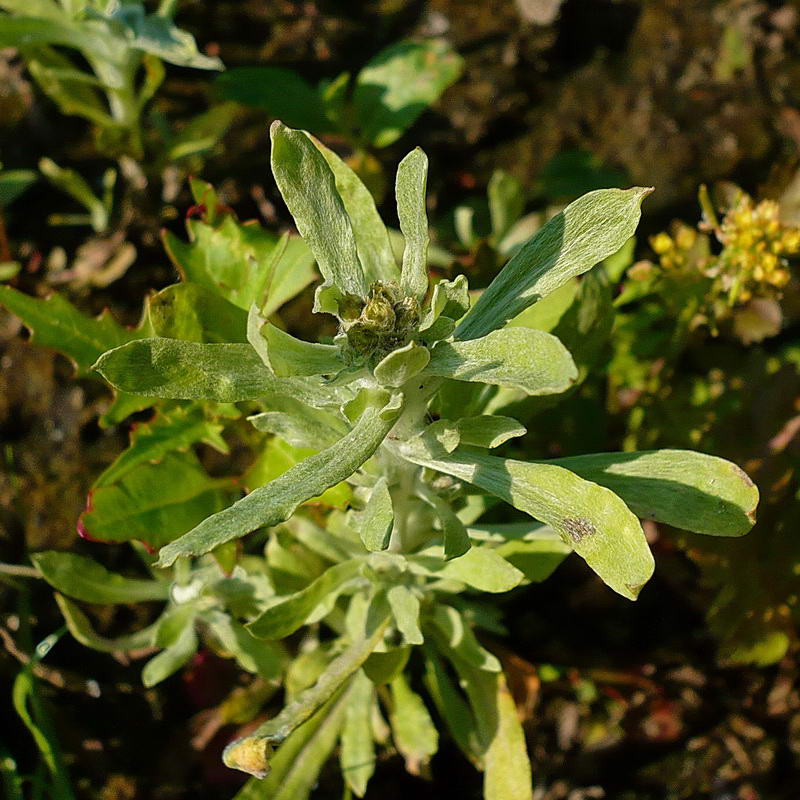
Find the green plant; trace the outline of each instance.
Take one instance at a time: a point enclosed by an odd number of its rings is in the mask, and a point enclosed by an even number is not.
[[[141,0],[3,0],[0,7],[5,13],[0,16],[0,46],[18,48],[25,58],[28,69],[39,86],[65,114],[81,116],[96,126],[100,150],[142,158],[141,113],[164,79],[163,61],[182,66],[216,70],[223,68],[220,60],[200,54],[191,34],[176,27],[171,19],[176,5],[175,0],[162,0],[157,13],[147,13]],[[77,57],[67,55],[63,49],[74,52]]]
[[[140,550],[151,577],[128,579],[76,554],[38,553],[33,561],[54,589],[70,630],[79,641],[101,650],[163,648],[145,665],[144,680],[150,686],[183,666],[202,641],[258,676],[252,694],[228,718],[242,723],[282,685],[283,709],[226,749],[225,763],[256,776],[237,797],[307,798],[336,743],[348,790],[362,797],[375,766],[376,750],[392,741],[412,773],[422,772],[437,749],[439,733],[431,708],[469,759],[483,771],[487,799],[533,796],[524,735],[498,659],[480,641],[480,630],[503,631],[488,595],[544,579],[574,550],[616,593],[635,600],[655,566],[638,517],[713,536],[741,536],[752,526],[759,492],[743,472],[728,461],[689,451],[607,453],[544,461],[522,461],[489,452],[526,432],[517,420],[488,411],[504,391],[532,398],[566,392],[580,376],[568,349],[553,335],[523,324],[530,307],[616,252],[633,235],[648,188],[598,190],[576,200],[523,244],[474,303],[463,275],[428,286],[425,196],[427,157],[417,148],[398,165],[395,197],[406,248],[398,265],[372,197],[350,168],[312,136],[275,122],[272,128],[272,174],[325,281],[315,291],[315,311],[337,318],[334,337],[322,343],[299,340],[274,323],[276,276],[286,276],[290,238],[273,244],[266,258],[229,258],[197,233],[182,259],[184,281],[156,296],[138,330],[118,332],[108,319],[82,321],[53,298],[49,309],[6,288],[0,298],[36,329],[42,343],[55,344],[56,321],[93,335],[73,336],[72,355],[85,370],[91,366],[119,391],[116,419],[124,408],[159,405],[158,416],[136,430],[129,449],[99,478],[80,525],[85,536],[108,541],[139,541],[160,552],[156,562]],[[74,600],[107,603],[159,600],[167,603],[157,622],[118,641],[99,636]],[[191,446],[200,441],[224,450],[223,432],[249,444],[255,458],[239,482],[252,491],[234,502],[236,483],[207,474]],[[521,523],[480,522],[485,511],[502,501],[533,518]],[[199,185],[212,234],[233,224],[214,201],[212,189]],[[240,225],[232,239],[244,246],[264,234]]]
[[[293,127],[306,129],[317,135],[331,135],[342,139],[354,149],[347,161],[376,195],[383,195],[385,180],[381,164],[370,154],[372,149],[387,147],[397,141],[427,108],[433,105],[445,90],[459,78],[463,69],[462,58],[442,39],[398,41],[379,52],[353,77],[347,72],[313,86],[293,70],[271,66],[237,67],[228,70],[216,79],[216,88],[222,97],[265,112]]]

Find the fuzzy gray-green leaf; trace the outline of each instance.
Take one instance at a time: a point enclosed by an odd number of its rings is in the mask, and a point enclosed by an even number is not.
[[[359,258],[351,223],[337,189],[334,175],[324,157],[304,132],[290,129],[277,120],[271,127],[272,150],[271,161],[273,174],[283,197],[303,238],[309,246],[326,281],[343,291],[362,296],[366,294],[366,282]]]
[[[742,536],[750,530],[755,522],[755,512],[759,499],[758,488],[738,466],[724,459],[692,451],[680,450],[657,450],[636,452],[595,454],[555,460],[549,463],[559,464],[586,479],[607,487],[620,496],[635,514],[644,519],[650,519],[694,532],[717,536]]]
[[[652,189],[636,187],[627,190],[607,189],[590,192],[572,203],[563,211],[554,217],[523,245],[495,278],[457,328],[456,334],[459,339],[475,339],[501,327],[529,306],[556,289],[571,278],[583,273],[621,248],[633,234],[639,221],[641,202]]]
[[[170,566],[180,555],[198,555],[208,552],[223,543],[243,536],[257,528],[274,526],[290,517],[300,503],[323,493],[327,489],[348,478],[375,452],[395,422],[400,409],[378,408],[371,406],[366,409],[350,432],[334,445],[304,460],[228,508],[208,518],[184,535],[161,550],[158,566]]]
[[[396,180],[396,194],[397,208],[400,226],[405,242],[401,275],[401,287],[406,295],[422,300],[428,290],[427,261],[427,251],[429,239],[426,206],[426,193],[428,162],[427,156],[420,148],[416,148],[403,159],[398,166]]]
[[[466,341],[440,342],[433,347],[427,370],[431,374],[458,380],[484,383],[521,389],[530,395],[557,394],[569,388],[577,378],[577,370],[570,354],[557,338],[541,331],[523,328],[496,330],[480,338]]]
[[[380,477],[376,483],[360,519],[360,538],[366,549],[371,552],[386,550],[389,544],[394,516],[392,500],[385,477]]]

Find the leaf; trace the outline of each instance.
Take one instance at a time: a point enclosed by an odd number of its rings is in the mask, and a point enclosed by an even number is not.
[[[265,780],[251,778],[233,800],[307,800],[317,784],[320,771],[332,753],[345,720],[345,716],[350,705],[350,694],[345,691],[330,700],[307,721],[291,734],[270,764],[271,769]]]
[[[483,293],[456,330],[457,338],[465,340],[478,338],[499,328],[526,308],[558,288],[570,279],[589,270],[596,264],[619,250],[634,233],[639,220],[641,202],[651,189],[637,187],[629,190],[612,189],[590,192],[572,203],[563,211],[554,217],[520,248]]]
[[[239,111],[236,105],[232,103],[219,103],[206,111],[195,115],[189,119],[177,133],[168,140],[163,157],[167,163],[175,163],[182,159],[204,154],[214,149],[223,139],[233,123]]]
[[[393,738],[398,750],[404,757],[406,769],[411,775],[418,775],[438,750],[438,732],[420,696],[411,689],[404,675],[400,674],[390,684],[393,704],[389,716]]]
[[[43,299],[31,297],[8,286],[0,286],[0,303],[19,318],[32,331],[32,343],[56,350],[71,359],[79,375],[88,375],[93,364],[106,351],[119,346],[136,337],[138,333],[126,329],[119,325],[108,312],[104,312],[99,318],[92,318],[82,314],[62,296],[54,293]]]
[[[488,184],[487,191],[491,223],[492,235],[497,242],[501,241],[503,236],[507,233],[513,224],[522,216],[525,204],[525,192],[521,183],[513,176],[503,170],[498,169],[493,172]]]
[[[396,198],[399,223],[405,241],[401,277],[401,287],[406,295],[415,297],[422,302],[428,289],[427,251],[429,239],[426,206],[426,191],[428,167],[428,159],[425,153],[418,147],[406,156],[398,166],[396,180]]]
[[[375,686],[383,686],[389,683],[402,673],[408,663],[411,652],[411,646],[402,646],[388,649],[384,652],[373,652],[366,660],[362,666],[364,673]]]
[[[434,649],[425,645],[425,667],[424,682],[429,694],[433,700],[440,715],[444,720],[454,740],[467,757],[474,761],[478,759],[478,747],[475,721],[469,706],[451,678]]]
[[[409,342],[408,344],[389,353],[373,368],[373,374],[377,382],[383,386],[398,388],[423,370],[429,362],[430,356],[428,349],[414,342]]]
[[[528,541],[522,540],[511,540],[497,547],[496,552],[523,573],[528,581],[535,582],[542,582],[548,578],[571,551],[571,548],[553,533],[553,538]]]
[[[231,654],[242,668],[269,681],[278,682],[282,676],[286,655],[280,646],[273,643],[257,639],[242,625],[226,613],[213,610],[204,613],[201,618],[209,624],[211,630],[225,650]]]
[[[153,334],[158,337],[208,343],[246,343],[247,316],[244,311],[215,292],[198,283],[183,282],[168,287],[152,296],[147,303],[147,315]]]
[[[79,607],[62,594],[55,593],[55,599],[71,634],[81,644],[92,649],[109,653],[144,649],[155,646],[155,637],[158,623],[154,624],[128,635],[112,638],[108,638],[98,635],[93,629],[88,618]]]
[[[186,221],[191,241],[185,242],[169,232],[163,233],[163,244],[171,260],[185,281],[199,284],[247,312],[254,303],[261,307],[264,315],[269,316],[313,281],[315,276],[312,254],[303,240],[296,236],[280,238],[255,223],[238,223],[231,214],[226,214],[217,225],[194,219]],[[201,203],[209,220],[217,211]]]
[[[523,436],[527,432],[525,427],[515,420],[509,417],[490,415],[480,415],[472,417],[465,417],[458,420],[456,424],[461,444],[487,448],[496,448],[512,438]]]
[[[172,675],[187,663],[197,651],[198,641],[192,621],[183,628],[176,641],[171,644],[147,662],[142,670],[142,683],[147,688],[151,688]]]
[[[501,671],[501,665],[497,658],[481,646],[473,632],[459,612],[451,606],[443,605],[436,605],[433,610],[431,621],[450,649],[465,663],[476,669],[495,673]]]
[[[221,402],[234,402],[259,399],[273,392],[291,392],[290,384],[276,378],[264,365],[255,350],[248,344],[239,343],[223,344],[207,344],[163,338],[144,338],[110,350],[97,359],[95,368],[113,387],[129,393],[171,399],[206,399]]]
[[[169,595],[169,584],[154,580],[146,580],[127,578],[107,570],[101,565],[91,559],[72,553],[52,551],[44,551],[31,555],[31,560],[47,582],[60,593],[85,602],[105,604],[123,604],[154,600],[166,600]]]
[[[442,323],[441,317],[449,317],[454,328],[454,320],[460,319],[469,308],[470,304],[468,283],[465,275],[458,275],[453,281],[441,280],[435,284],[430,305],[420,325],[420,329],[426,340],[431,340],[431,329],[438,320]],[[441,336],[435,338],[447,338]]]
[[[399,282],[399,272],[392,248],[387,229],[377,210],[373,196],[356,173],[335,153],[313,137],[309,138],[323,155],[334,175],[337,190],[341,198],[352,226],[359,258],[363,268],[367,284],[371,284],[376,281]]]
[[[315,609],[331,595],[338,593],[348,581],[358,576],[363,563],[356,558],[330,567],[318,578],[302,590],[286,597],[278,599],[257,617],[245,626],[251,635],[260,639],[275,640],[285,638],[302,626]]]
[[[302,237],[309,247],[326,282],[345,292],[364,297],[367,289],[365,278],[357,252],[354,234],[342,200],[336,188],[334,175],[323,156],[303,132],[290,129],[276,120],[270,128],[272,144],[271,165],[276,182]]]
[[[411,645],[421,645],[424,640],[420,627],[419,619],[420,615],[420,602],[417,596],[409,587],[399,584],[388,588],[387,598],[392,611],[396,627],[400,632],[406,644]]]
[[[448,86],[455,82],[462,72],[463,61],[443,39],[431,39],[417,42],[411,41],[398,42],[382,51],[366,65],[356,77],[353,101],[362,139],[376,147],[386,147],[398,139],[413,123],[426,108],[434,103]]]
[[[350,432],[336,444],[301,462],[280,476],[223,511],[210,517],[184,536],[164,548],[160,554],[158,566],[169,566],[181,555],[198,555],[208,552],[223,543],[242,536],[260,527],[271,527],[289,518],[299,504],[348,478],[374,453],[396,421],[400,408],[394,407],[391,402],[382,408],[368,407]]]
[[[203,409],[198,406],[193,406],[176,408],[160,413],[149,422],[140,424],[131,430],[131,440],[129,446],[95,481],[94,488],[111,485],[119,481],[131,470],[141,464],[156,462],[162,460],[167,453],[174,451],[184,451],[197,442],[203,442],[222,452],[227,452],[227,446],[221,436],[224,426],[217,421],[208,419]]]
[[[423,497],[434,509],[440,522],[442,531],[445,561],[464,555],[471,547],[470,540],[466,528],[447,502],[434,492],[430,491],[425,493]],[[455,442],[454,449],[459,443]]]
[[[524,577],[522,573],[503,559],[493,550],[482,547],[473,547],[462,556],[445,562],[434,556],[428,555],[424,552],[411,558],[409,564],[411,570],[435,578],[458,581],[480,591],[495,593],[506,592],[520,584]]]
[[[187,32],[178,28],[168,17],[157,14],[146,14],[143,6],[124,2],[110,15],[112,19],[124,22],[129,31],[124,33],[124,39],[129,47],[153,54],[166,61],[176,65],[211,70],[220,70],[224,68],[220,59],[203,55],[198,50],[193,36]]]
[[[56,187],[71,197],[87,210],[91,224],[96,233],[102,233],[108,228],[109,218],[109,209],[103,201],[97,196],[83,177],[75,170],[61,167],[49,158],[41,158],[38,165],[41,173]]]
[[[288,396],[275,396],[266,401],[269,407],[276,410],[264,412],[247,418],[258,431],[274,434],[296,448],[318,449],[330,446],[348,432],[342,420],[333,414],[323,410],[310,407]]]
[[[471,381],[522,389],[529,395],[555,394],[565,391],[577,378],[577,370],[570,354],[557,338],[546,333],[525,328],[513,328],[494,331],[480,338],[466,341],[440,342],[433,346],[427,371],[432,374],[463,381]]]
[[[755,522],[755,512],[759,499],[758,488],[738,466],[726,460],[697,452],[682,450],[659,450],[622,453],[607,453],[559,459],[550,462],[564,467],[587,479],[607,487],[620,496],[636,515],[697,533],[719,536],[741,536],[747,533]]]
[[[275,717],[264,723],[251,734],[228,745],[222,755],[226,766],[244,771],[262,778],[267,774],[273,746],[282,744],[291,733],[315,714],[342,686],[359,668],[381,640],[389,621],[389,611],[384,600],[379,596],[372,603],[364,620],[364,628],[361,634],[331,662],[313,686],[301,692]]]
[[[217,77],[214,83],[215,89],[222,97],[260,110],[294,128],[303,128],[318,133],[325,133],[333,130],[333,126],[328,118],[321,94],[293,70],[266,66],[230,68]]]
[[[0,170],[0,208],[6,208],[30,186],[39,178],[35,171],[18,169],[19,170]]]
[[[347,709],[341,735],[340,766],[346,784],[357,797],[363,797],[375,768],[375,752],[371,721],[375,692],[372,682],[360,671],[354,676],[348,695]]]
[[[417,439],[417,446],[407,445],[403,450],[404,455],[414,463],[437,470],[474,484],[552,527],[588,564],[610,588],[629,599],[635,599],[644,584],[652,575],[654,562],[639,522],[620,498],[608,489],[585,480],[562,467],[547,463],[529,463],[458,449],[451,454],[432,456],[421,451]],[[493,552],[474,547],[463,557],[447,564],[448,568],[478,552]]]
[[[80,517],[79,529],[83,537],[105,542],[120,542],[138,540],[155,549],[172,541],[227,504],[233,491],[232,480],[211,478],[205,471],[194,454],[169,452],[157,464],[141,463],[126,472],[114,484],[105,484],[92,490],[87,508]]]
[[[253,306],[250,319],[255,321],[254,330],[251,336],[260,336],[263,341],[263,348],[257,348],[260,354],[265,354],[269,360],[267,365],[278,378],[295,376],[334,375],[346,366],[339,353],[338,346],[307,342],[294,337],[268,322],[261,324]]]
[[[385,550],[389,545],[394,518],[392,500],[385,477],[380,477],[374,487],[365,508],[360,517],[360,538],[366,549],[371,552]]]

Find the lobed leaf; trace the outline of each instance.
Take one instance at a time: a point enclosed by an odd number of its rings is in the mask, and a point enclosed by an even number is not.
[[[463,340],[476,339],[504,326],[507,321],[572,278],[589,270],[596,264],[619,250],[634,233],[640,217],[640,203],[653,189],[637,187],[628,190],[608,189],[590,192],[572,203],[563,211],[554,217],[520,248],[483,293],[456,330],[456,337]]]

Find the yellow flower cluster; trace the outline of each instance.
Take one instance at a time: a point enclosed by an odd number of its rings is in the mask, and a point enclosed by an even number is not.
[[[767,199],[756,204],[748,195],[742,194],[736,205],[726,212],[715,234],[723,248],[717,256],[712,253],[710,237],[682,223],[676,223],[671,233],[662,232],[651,238],[650,243],[659,258],[659,266],[664,272],[678,278],[704,277],[714,279],[720,295],[727,296],[729,305],[745,304],[754,297],[772,297],[790,281],[787,257],[800,254],[800,228],[784,225],[780,219],[780,209],[778,203]]]
[[[720,234],[723,250],[720,256],[722,272],[728,276],[735,294],[734,300],[743,304],[755,296],[769,295],[772,289],[781,289],[791,280],[786,257],[800,253],[800,229],[783,225],[780,220],[780,209],[778,203],[767,199],[757,204],[745,194],[735,206],[723,218]]]

